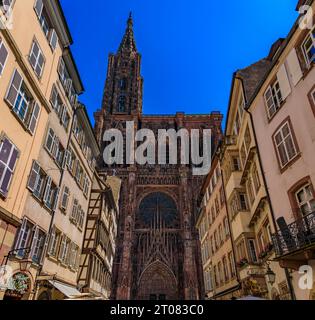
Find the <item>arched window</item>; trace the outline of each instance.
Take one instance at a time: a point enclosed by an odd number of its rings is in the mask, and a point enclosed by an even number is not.
[[[164,224],[168,227],[173,228],[178,228],[179,226],[177,207],[173,199],[167,195],[163,193],[152,193],[143,199],[139,207],[138,216],[138,227],[149,227],[149,228],[155,224]]]
[[[126,90],[127,88],[127,80],[126,78],[122,78],[121,80],[120,78],[119,84],[119,88],[122,90]]]

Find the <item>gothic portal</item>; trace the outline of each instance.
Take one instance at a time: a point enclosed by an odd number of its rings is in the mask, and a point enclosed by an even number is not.
[[[115,261],[114,261],[112,298],[120,300],[138,299],[143,300],[168,300],[203,299],[203,278],[201,258],[197,231],[194,227],[197,215],[197,199],[204,177],[192,176],[192,165],[123,165],[107,166],[100,158],[99,165],[100,171],[119,176],[123,180],[120,201],[120,214]],[[140,72],[141,66],[141,57],[137,50],[133,30],[133,22],[130,15],[126,31],[117,53],[109,55],[107,76],[101,110],[95,112],[95,134],[101,146],[105,147],[102,140],[104,131],[113,128],[119,129],[125,133],[126,121],[134,121],[134,131],[148,127],[157,135],[158,129],[200,129],[212,129],[212,146],[216,145],[222,136],[221,127],[222,115],[217,112],[205,115],[187,115],[181,112],[174,115],[143,115],[142,108],[143,79]],[[129,146],[124,145],[124,150]]]

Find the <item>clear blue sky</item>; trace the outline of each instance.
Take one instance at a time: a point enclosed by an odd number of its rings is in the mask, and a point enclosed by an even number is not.
[[[226,114],[233,71],[249,65],[267,55],[271,45],[277,38],[286,36],[297,16],[295,9],[298,0],[229,0],[223,1],[201,0],[90,0],[88,7],[86,0],[61,0],[70,28],[74,40],[73,51],[86,91],[81,97],[81,101],[86,104],[93,124],[93,112],[101,106],[102,94],[106,75],[108,52],[116,52],[124,32],[129,11],[133,11],[135,35],[138,49],[142,55],[142,74],[144,78],[144,113],[174,113],[179,110],[188,113],[207,113],[217,109]]]

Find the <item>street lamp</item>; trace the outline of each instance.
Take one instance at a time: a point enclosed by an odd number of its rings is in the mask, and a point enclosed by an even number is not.
[[[266,281],[268,283],[272,286],[275,282],[276,278],[276,274],[272,271],[269,265],[268,264],[268,268],[267,271],[265,275]]]

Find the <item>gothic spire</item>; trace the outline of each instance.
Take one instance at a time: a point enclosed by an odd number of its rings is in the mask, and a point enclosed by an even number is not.
[[[119,52],[137,52],[136,44],[135,42],[133,28],[133,23],[132,14],[130,11],[129,17],[127,21],[127,27],[123,38],[119,48]]]

